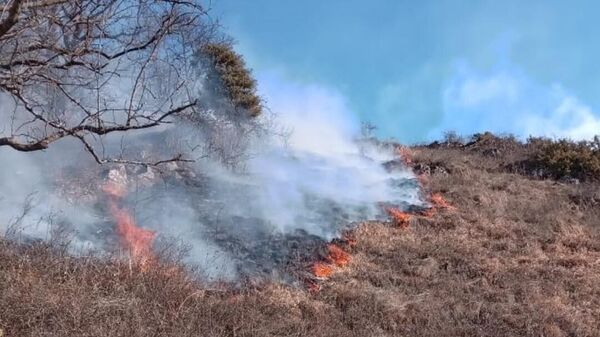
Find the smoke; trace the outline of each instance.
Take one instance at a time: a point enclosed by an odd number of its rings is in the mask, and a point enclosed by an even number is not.
[[[510,133],[522,139],[532,136],[540,136],[556,138],[567,138],[575,140],[590,140],[600,131],[600,118],[594,110],[560,82],[544,83],[538,80],[520,66],[506,57],[488,69],[476,67],[473,63],[466,60],[458,62],[451,78],[445,86],[442,94],[443,118],[441,125],[430,133],[431,138],[439,138],[443,132],[449,130],[464,134],[489,131],[497,133]]]
[[[268,84],[262,89],[268,93],[267,99],[273,110],[281,112],[281,123],[291,130],[287,143],[273,142],[262,155],[250,160],[250,172],[262,190],[256,199],[263,218],[278,224],[283,231],[302,228],[312,234],[330,239],[337,234],[335,225],[331,221],[331,215],[324,214],[332,208],[327,202],[334,202],[349,222],[375,218],[379,211],[378,204],[386,202],[397,203],[418,203],[416,192],[411,194],[402,189],[398,189],[394,184],[405,179],[410,179],[411,175],[408,171],[389,173],[383,168],[382,163],[393,159],[393,153],[365,144],[359,145],[357,141],[359,126],[358,121],[354,120],[341,95],[319,86],[301,86],[274,78],[261,82]]]
[[[199,267],[207,279],[235,279],[246,274],[286,279],[287,269],[297,255],[314,253],[311,248],[336,237],[359,222],[383,217],[381,204],[394,204],[402,208],[422,205],[414,176],[406,169],[387,171],[382,164],[396,158],[391,147],[359,140],[359,121],[353,120],[342,96],[335,92],[319,86],[294,84],[272,76],[265,80],[261,89],[272,111],[254,122],[263,127],[259,132],[239,133],[237,123],[229,123],[220,136],[239,137],[224,143],[238,144],[243,141],[247,151],[237,159],[241,165],[233,167],[219,155],[202,148],[199,160],[192,164],[172,163],[160,168],[121,167],[117,166],[99,167],[75,144],[63,140],[44,153],[20,153],[0,147],[2,167],[0,174],[0,231],[18,219],[22,237],[48,240],[54,223],[65,224],[72,232],[74,246],[105,250],[115,249],[118,243],[100,188],[111,169],[119,172],[128,183],[129,194],[123,202],[139,226],[153,230],[158,234],[156,245],[166,242],[181,242],[187,249],[186,263]],[[167,143],[173,146],[208,141],[206,131],[182,122],[168,129],[127,136],[127,141],[133,145],[131,151],[161,149]],[[20,220],[19,216],[30,193],[34,193],[31,210]],[[122,146],[122,139],[105,139],[106,148]],[[208,116],[217,121],[224,122],[213,110]]]
[[[65,231],[77,230],[78,234],[71,240],[72,248],[79,251],[98,247],[96,240],[91,236],[98,219],[97,213],[88,205],[75,201],[77,191],[71,190],[71,197],[63,191],[59,191],[57,186],[62,178],[60,174],[65,174],[68,167],[65,163],[76,162],[70,151],[81,154],[75,145],[63,141],[61,145],[45,152],[21,153],[8,148],[0,148],[0,161],[2,168],[0,172],[0,235],[4,234],[12,238],[20,238],[27,242],[33,240],[58,240],[60,235]],[[79,163],[86,163],[86,157],[78,157]],[[82,164],[81,169],[86,167]],[[75,224],[76,228],[70,227]]]

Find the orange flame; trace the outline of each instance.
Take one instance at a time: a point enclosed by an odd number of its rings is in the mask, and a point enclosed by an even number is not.
[[[137,226],[133,217],[129,214],[127,210],[118,208],[115,203],[111,203],[110,207],[112,216],[116,219],[117,232],[120,238],[122,246],[129,250],[132,256],[142,262],[142,265],[146,264],[149,260],[151,255],[151,246],[156,234],[152,231]]]
[[[413,154],[411,150],[408,147],[404,146],[399,146],[396,151],[402,161],[405,165],[410,166],[413,164]]]
[[[398,209],[399,208],[388,208],[386,209],[395,224],[403,228],[405,228],[409,226],[411,215]]]
[[[127,194],[124,187],[113,182],[109,182],[101,188],[109,197],[109,210],[116,222],[116,229],[119,236],[121,245],[129,251],[131,255],[142,267],[146,267],[152,257],[151,247],[156,235],[154,231],[148,230],[137,226],[133,217],[127,210],[118,206],[118,200]]]
[[[319,278],[328,278],[332,275],[333,271],[333,267],[327,264],[319,262],[318,262],[313,265],[312,270],[314,275]]]
[[[342,267],[346,265],[350,262],[351,258],[350,255],[341,248],[338,246],[334,244],[329,244],[328,246],[328,250],[329,254],[327,260],[328,258],[328,261],[336,265],[337,266]]]
[[[434,216],[435,214],[435,209],[431,208],[427,209],[426,209],[419,212],[418,214],[427,218],[430,218]]]
[[[453,209],[453,205],[452,207],[444,198],[440,193],[435,193],[430,196],[430,201],[435,207],[449,209]]]

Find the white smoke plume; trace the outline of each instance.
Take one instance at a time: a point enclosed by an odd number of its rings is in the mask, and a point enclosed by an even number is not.
[[[198,266],[209,279],[234,279],[245,274],[259,273],[280,277],[285,273],[282,269],[290,252],[310,243],[329,241],[357,222],[382,217],[381,203],[406,207],[422,205],[414,177],[408,169],[389,171],[381,164],[395,158],[393,150],[358,141],[359,127],[339,94],[317,86],[300,86],[276,80],[261,88],[272,111],[277,115],[276,128],[287,132],[247,139],[250,153],[244,160],[243,170],[235,170],[210,157],[202,158],[192,165],[172,164],[161,170],[150,168],[127,168],[124,173],[131,182],[127,203],[139,226],[153,230],[162,238],[181,240],[189,249],[186,262]],[[9,225],[18,222],[21,237],[48,240],[55,222],[67,224],[74,234],[72,242],[78,247],[109,249],[117,242],[99,190],[107,171],[116,167],[98,168],[84,151],[68,141],[61,141],[44,153],[19,153],[7,148],[0,148],[0,233],[6,232]],[[128,137],[126,141],[149,147],[164,140],[164,130]],[[190,136],[188,127],[176,125],[165,132],[180,140]],[[23,206],[32,194],[31,209],[21,218]]]

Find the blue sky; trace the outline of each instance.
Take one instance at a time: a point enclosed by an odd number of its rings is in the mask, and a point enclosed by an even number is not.
[[[213,0],[213,15],[219,17],[226,30],[238,41],[236,49],[245,56],[261,84],[261,90],[268,101],[278,102],[280,96],[289,97],[289,88],[308,87],[295,103],[301,105],[312,99],[308,92],[317,93],[309,108],[316,109],[325,94],[352,121],[369,121],[378,126],[380,136],[393,137],[405,142],[430,141],[449,129],[465,134],[487,130],[515,134],[519,136],[542,135],[557,137],[588,138],[600,131],[600,23],[597,19],[600,1],[510,0],[497,1],[437,0],[410,1],[398,0],[303,0]],[[326,103],[322,113],[328,113]]]

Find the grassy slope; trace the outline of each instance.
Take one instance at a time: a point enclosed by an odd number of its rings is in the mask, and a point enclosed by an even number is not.
[[[509,152],[488,156],[479,150],[422,147],[414,149],[416,163],[445,167],[428,177],[427,189],[441,193],[457,209],[437,213],[432,218],[414,217],[408,230],[381,223],[364,224],[357,230],[352,262],[323,284],[320,293],[311,294],[304,290],[273,284],[235,292],[221,287],[197,285],[183,274],[164,267],[156,267],[145,273],[137,272],[122,264],[102,262],[93,259],[77,260],[52,254],[44,247],[20,248],[0,241],[0,327],[6,336],[375,336],[600,336],[600,186],[590,183],[571,185],[548,180],[536,180],[504,170]]]

